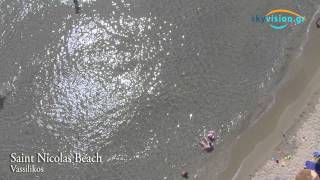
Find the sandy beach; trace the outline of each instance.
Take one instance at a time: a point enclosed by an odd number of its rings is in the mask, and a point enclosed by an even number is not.
[[[284,135],[281,144],[274,150],[272,154],[264,165],[259,169],[255,173],[252,179],[257,180],[272,180],[276,179],[280,180],[295,179],[296,174],[302,169],[305,161],[313,159],[312,154],[315,150],[320,150],[320,142],[319,138],[320,134],[320,97],[319,95],[320,91],[316,91],[303,111],[299,116],[294,119],[298,123]]]
[[[280,180],[294,179],[296,174],[303,168],[305,160],[312,160],[312,153],[320,148],[320,112],[320,75],[319,64],[320,56],[319,52],[320,42],[320,30],[315,27],[314,20],[319,15],[315,15],[313,20],[310,25],[307,40],[302,53],[291,63],[287,73],[276,93],[273,105],[262,115],[260,120],[254,124],[241,134],[232,146],[238,147],[233,150],[230,164],[226,170],[221,174],[219,179],[238,179],[243,180],[247,179],[264,180],[271,180],[275,179]],[[278,158],[279,162],[275,162]]]
[[[290,129],[283,132],[280,145],[273,149],[271,154],[268,153],[268,159],[261,167],[261,163],[256,169],[251,179],[258,180],[271,180],[276,179],[280,180],[295,179],[296,174],[304,167],[304,162],[313,159],[312,154],[315,151],[320,149],[320,88],[319,86],[320,74],[318,69],[314,76],[303,91],[298,97],[296,101],[287,108],[282,117],[283,121],[290,121],[295,123]],[[320,46],[319,29],[311,28],[311,33],[302,56],[297,59],[298,61],[311,60],[320,60],[318,50]],[[305,68],[303,73],[307,72]],[[298,109],[299,105],[301,109]]]

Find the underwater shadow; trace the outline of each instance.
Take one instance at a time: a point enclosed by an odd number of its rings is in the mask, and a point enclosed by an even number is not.
[[[2,110],[4,106],[5,97],[1,98],[0,99],[0,110]]]

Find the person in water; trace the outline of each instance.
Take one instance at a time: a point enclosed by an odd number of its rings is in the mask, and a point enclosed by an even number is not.
[[[208,152],[212,152],[214,150],[214,146],[212,142],[206,138],[204,136],[203,140],[201,140],[199,144],[200,144],[200,145],[203,149],[204,151]]]
[[[75,8],[75,12],[76,14],[80,13],[80,8],[78,0],[74,0]]]
[[[318,28],[320,28],[320,17],[319,17],[316,22],[317,29]]]
[[[181,174],[182,177],[187,179],[189,176],[188,177],[188,172],[186,171],[182,171]]]
[[[209,131],[207,135],[207,139],[211,141],[212,142],[214,142],[216,139],[216,135],[214,131]]]

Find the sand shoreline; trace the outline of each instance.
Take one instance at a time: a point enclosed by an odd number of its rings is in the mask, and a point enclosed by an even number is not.
[[[252,175],[252,179],[257,180],[272,180],[276,179],[283,180],[289,180],[294,179],[296,175],[303,167],[305,160],[312,160],[312,153],[316,150],[320,150],[320,139],[318,138],[320,135],[320,88],[317,91],[313,93],[307,104],[303,109],[302,113],[297,117],[293,120],[296,122],[294,126],[285,133],[281,141],[281,144],[277,146],[269,156],[267,161],[265,161],[263,165],[258,166],[254,171],[255,171]]]
[[[316,28],[312,20],[310,31],[308,35],[309,37],[302,54],[291,63],[287,72],[275,96],[275,100],[272,106],[261,116],[260,120],[243,132],[233,144],[230,160],[229,164],[225,170],[220,174],[218,179],[250,179],[251,175],[256,171],[257,167],[261,167],[272,154],[272,153],[283,140],[283,135],[298,123],[294,121],[304,110],[308,103],[314,99],[314,93],[320,90],[320,69],[319,53],[320,41],[320,30]]]

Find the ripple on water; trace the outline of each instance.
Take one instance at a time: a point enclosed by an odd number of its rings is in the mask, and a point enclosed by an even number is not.
[[[57,0],[61,3],[67,5],[73,5],[73,0]],[[95,0],[78,0],[79,3],[91,3],[97,1]]]
[[[167,54],[171,39],[171,33],[174,28],[171,24],[158,20],[154,17],[135,17],[131,15],[127,4],[112,3],[113,10],[109,17],[103,19],[98,13],[92,17],[82,14],[80,19],[75,20],[67,18],[62,27],[57,33],[61,38],[47,47],[44,53],[38,56],[35,61],[41,67],[33,83],[36,95],[35,106],[32,113],[32,117],[41,127],[46,128],[64,143],[69,145],[73,149],[77,151],[97,150],[107,144],[120,126],[130,123],[135,111],[135,106],[133,102],[144,94],[158,95],[155,90],[160,84],[159,77],[162,65],[160,55]]]

